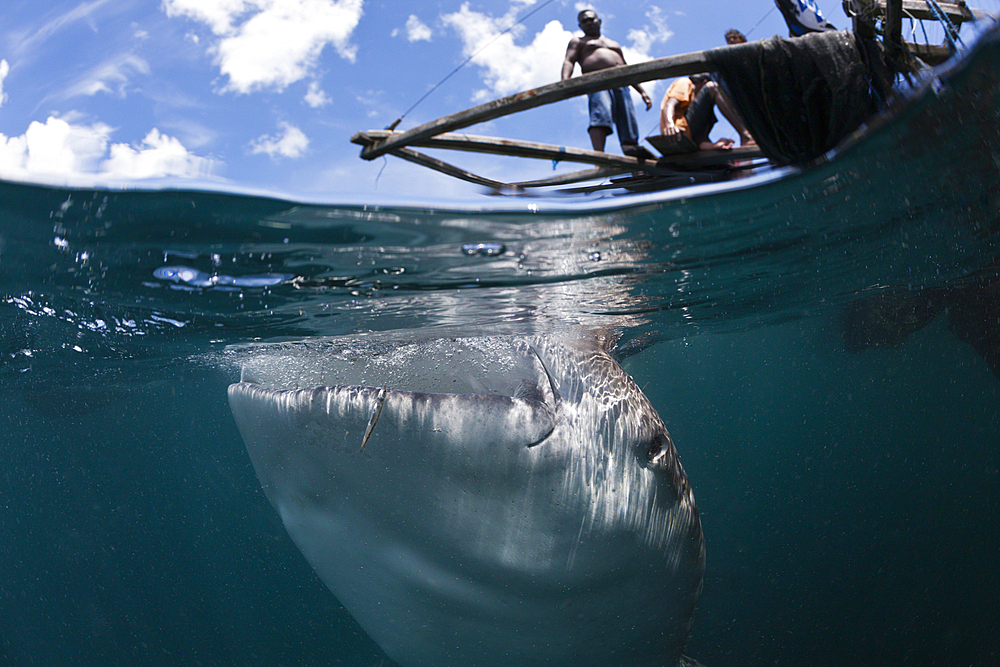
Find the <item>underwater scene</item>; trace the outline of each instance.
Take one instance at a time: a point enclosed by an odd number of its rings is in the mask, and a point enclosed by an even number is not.
[[[801,170],[788,168],[727,183],[624,197],[488,200],[482,205],[337,205],[205,190],[101,190],[0,182],[0,663],[7,665],[268,665],[491,664],[677,664],[681,652],[707,666],[1000,665],[1000,94],[1000,51],[995,38],[921,97],[828,161]],[[334,440],[346,467],[322,468]],[[441,521],[427,508],[454,501]],[[576,465],[573,481],[548,482]],[[461,465],[445,464],[461,448]]]

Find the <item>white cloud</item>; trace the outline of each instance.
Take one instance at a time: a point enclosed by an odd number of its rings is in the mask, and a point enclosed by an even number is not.
[[[480,91],[474,96],[481,99],[490,93],[501,96],[558,81],[560,70],[567,44],[573,35],[556,20],[548,22],[541,32],[536,34],[530,44],[522,45],[515,44],[515,36],[525,31],[521,25],[503,35],[502,31],[516,21],[515,8],[506,16],[497,19],[483,13],[472,11],[467,3],[462,5],[458,12],[442,16],[442,20],[457,31],[463,42],[463,52],[467,55],[475,54],[472,59],[473,63],[485,69],[484,80],[490,91]]]
[[[320,108],[330,103],[331,99],[327,95],[320,87],[318,81],[312,81],[304,98],[305,102],[312,108]]]
[[[9,72],[9,64],[5,59],[0,61],[0,106],[2,106],[9,96],[3,91],[3,83]]]
[[[162,0],[167,16],[184,16],[203,23],[220,39],[210,48],[222,73],[230,79],[224,88],[241,94],[267,88],[282,91],[290,84],[307,77],[314,68],[324,47],[331,44],[341,57],[351,62],[356,59],[356,47],[349,42],[362,14],[363,0]]]
[[[309,141],[307,136],[298,128],[286,122],[281,123],[282,132],[274,136],[263,136],[257,139],[251,146],[252,152],[256,154],[264,153],[272,157],[281,157],[296,158],[301,156],[308,147]]]
[[[39,180],[71,184],[85,184],[113,180],[131,180],[144,178],[173,176],[189,178],[209,175],[214,165],[213,161],[190,154],[178,140],[161,134],[153,128],[137,148],[123,143],[109,144],[113,129],[102,123],[87,125],[74,123],[57,117],[49,117],[44,124],[36,121],[31,123],[24,135],[12,138],[0,133],[0,177],[21,180]]]
[[[442,20],[457,31],[462,40],[464,55],[474,55],[471,62],[485,69],[483,77],[488,89],[474,92],[474,101],[484,101],[492,97],[504,96],[558,81],[567,45],[575,34],[563,28],[558,20],[551,21],[526,44],[516,44],[515,39],[524,33],[524,27],[520,25],[502,35],[503,30],[514,23],[521,8],[516,2],[506,16],[498,18],[471,10],[468,3],[464,3],[459,11],[442,16]],[[654,5],[645,13],[649,23],[628,33],[626,37],[630,45],[623,44],[623,52],[627,63],[633,64],[651,60],[655,44],[667,41],[672,35],[661,10]],[[651,95],[656,87],[656,81],[642,84]],[[589,8],[593,5],[578,3],[578,9]],[[522,0],[520,4],[529,5],[533,3]]]
[[[91,96],[101,92],[113,94],[124,99],[129,78],[135,73],[144,74],[149,74],[150,70],[149,64],[143,59],[130,54],[121,54],[100,64],[87,72],[80,81],[62,91],[60,97],[67,99],[77,95]]]
[[[31,27],[22,34],[14,34],[9,42],[15,45],[12,55],[14,62],[19,62],[22,57],[31,55],[40,51],[40,44],[67,27],[81,21],[92,21],[94,16],[102,6],[110,2],[114,4],[113,0],[96,0],[81,3],[68,12],[55,17],[38,27]]]
[[[163,7],[168,16],[172,17],[177,15],[186,16],[194,20],[207,24],[214,34],[221,36],[229,34],[234,31],[234,20],[244,15],[255,4],[247,0],[163,0]]]
[[[154,127],[146,136],[138,149],[123,143],[113,144],[110,149],[110,158],[102,162],[102,172],[113,178],[130,179],[153,178],[171,176],[207,176],[211,168],[211,160],[191,155],[178,139],[161,134]]]
[[[674,34],[668,27],[660,7],[653,6],[647,11],[646,16],[650,23],[639,29],[629,30],[627,37],[632,43],[632,47],[622,47],[627,62],[632,63],[644,62],[652,58],[651,54],[654,44],[667,42]]]
[[[415,15],[411,14],[408,18],[406,23],[407,37],[409,42],[424,41],[430,41],[432,36],[431,29],[425,24]]]

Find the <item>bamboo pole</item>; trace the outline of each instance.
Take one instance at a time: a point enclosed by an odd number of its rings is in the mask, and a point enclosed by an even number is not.
[[[408,148],[395,148],[391,154],[457,178],[488,187],[530,188],[564,184],[640,171],[653,175],[672,173],[670,167],[697,168],[720,166],[733,161],[763,158],[763,153],[755,146],[740,147],[724,151],[701,151],[666,156],[658,161],[648,160],[641,162],[635,158],[582,149],[510,139],[453,133],[447,133],[415,142],[411,145],[423,148],[458,150],[514,157],[544,159],[600,165],[595,168],[573,172],[534,181],[503,183],[482,177]],[[364,145],[398,134],[388,130],[375,130],[357,133],[352,141]]]
[[[408,148],[395,148],[391,154],[400,158],[462,180],[491,188],[500,189],[507,187],[507,184],[490,179],[484,178]]]
[[[630,170],[606,167],[596,167],[596,168],[581,170],[559,175],[544,179],[516,182],[508,184],[511,188],[522,189],[570,184],[622,175],[630,172]]]
[[[454,133],[444,133],[433,137],[407,142],[411,146],[465,151],[516,157],[521,157],[591,164],[633,170],[642,169],[651,165],[655,160],[640,162],[637,158],[584,149],[511,139]],[[386,130],[378,130],[356,133],[351,141],[363,145],[371,145],[403,133],[396,133]]]

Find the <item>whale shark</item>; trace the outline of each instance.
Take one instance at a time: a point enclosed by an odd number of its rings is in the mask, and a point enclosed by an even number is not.
[[[639,387],[613,358],[608,336],[540,335],[393,341],[352,338],[265,345],[244,356],[240,381],[229,387],[229,404],[263,489],[290,536],[319,577],[392,661],[403,667],[485,667],[519,665],[629,666],[698,664],[683,655],[704,573],[704,539],[692,490],[665,425]]]

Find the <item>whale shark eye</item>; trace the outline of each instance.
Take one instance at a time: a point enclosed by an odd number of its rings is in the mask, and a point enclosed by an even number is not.
[[[647,448],[646,455],[647,461],[652,462],[657,455],[662,451],[664,445],[662,436],[657,434],[650,442]]]

